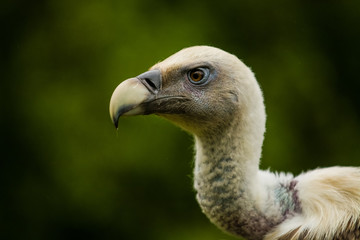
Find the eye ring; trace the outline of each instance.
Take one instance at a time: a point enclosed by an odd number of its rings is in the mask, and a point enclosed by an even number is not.
[[[202,67],[198,67],[198,68],[191,69],[187,74],[188,78],[188,80],[192,83],[196,85],[199,85],[204,83],[208,80],[209,76],[209,69],[207,68]]]

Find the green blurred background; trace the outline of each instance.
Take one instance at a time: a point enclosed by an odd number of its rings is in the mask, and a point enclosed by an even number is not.
[[[211,224],[202,213],[195,200],[195,194],[192,188],[192,137],[164,120],[154,116],[120,119],[119,130],[115,131],[108,113],[108,103],[113,90],[123,80],[146,71],[148,67],[184,47],[201,44],[213,45],[235,54],[253,69],[264,91],[268,117],[266,137],[261,167],[279,171],[290,171],[297,174],[306,169],[335,165],[360,165],[360,97],[359,93],[360,19],[360,1],[314,1],[310,0],[242,1],[138,0],[120,1],[112,0],[98,1],[46,0],[40,1],[4,1],[0,2],[1,24],[1,105],[0,239],[118,239],[227,240],[236,239],[223,233]]]

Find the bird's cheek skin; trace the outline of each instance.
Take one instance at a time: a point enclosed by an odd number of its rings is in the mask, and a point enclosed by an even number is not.
[[[185,91],[189,93],[191,93],[192,97],[192,98],[196,99],[200,99],[203,98],[204,94],[204,89],[200,87],[196,87],[191,84],[188,82],[187,82],[183,84],[184,91]]]
[[[137,115],[142,114],[144,110],[142,109],[141,104],[152,96],[148,89],[136,78],[131,78],[124,81],[115,89],[113,93],[110,101],[110,105],[109,109],[111,118],[115,124],[117,122],[119,117],[123,115]]]

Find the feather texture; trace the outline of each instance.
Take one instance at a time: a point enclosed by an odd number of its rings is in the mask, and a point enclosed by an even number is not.
[[[301,204],[301,213],[285,221],[275,228],[273,232],[267,235],[266,239],[270,240],[273,239],[359,239],[360,193],[359,189],[360,185],[360,169],[348,167],[332,167],[330,168],[318,169],[300,175],[296,177],[299,200]]]

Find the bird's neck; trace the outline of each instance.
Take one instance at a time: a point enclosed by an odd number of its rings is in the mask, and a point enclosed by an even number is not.
[[[260,157],[264,131],[264,122],[255,122],[250,119],[239,119],[239,121],[235,121],[223,128],[217,128],[212,131],[205,134],[195,136],[196,157],[194,173],[194,186],[197,192],[197,199],[203,211],[215,225],[230,233],[253,239],[260,239],[276,225],[285,219],[285,213],[289,213],[289,206],[281,206],[282,197],[286,200],[292,197],[292,192],[284,190],[279,182],[278,177],[267,172],[259,171],[259,161]],[[278,191],[282,193],[277,194]],[[292,202],[290,199],[290,206]]]

